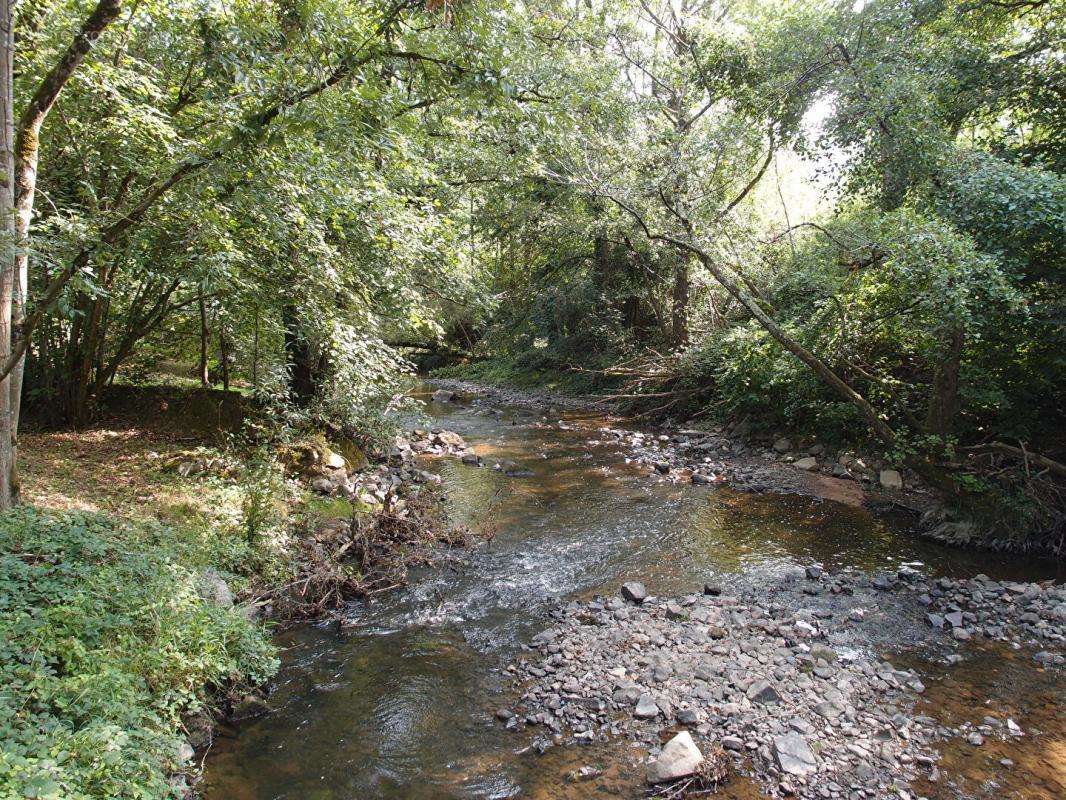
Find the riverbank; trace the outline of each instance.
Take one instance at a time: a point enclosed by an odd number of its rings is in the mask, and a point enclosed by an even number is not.
[[[250,412],[240,394],[158,387],[118,392],[93,426],[80,430],[32,430],[22,435],[24,507],[0,519],[3,559],[0,581],[9,588],[0,610],[5,686],[23,688],[0,699],[0,715],[17,734],[4,738],[20,759],[0,765],[0,786],[64,797],[181,796],[196,781],[217,720],[260,715],[270,708],[263,688],[278,666],[270,633],[280,624],[335,615],[347,602],[401,586],[411,565],[426,563],[441,546],[463,545],[465,534],[445,521],[438,477],[421,469],[409,444],[367,458],[351,446],[344,455],[319,436],[279,443],[244,441],[239,434]],[[98,760],[102,735],[114,756]],[[63,761],[48,760],[58,750],[69,754]]]
[[[619,429],[605,432],[632,448],[634,460],[675,480],[712,484],[723,481],[742,491],[795,493],[843,502],[902,510],[914,516],[916,529],[929,539],[953,546],[1011,552],[1031,552],[1061,558],[1062,541],[1052,528],[1039,537],[1025,533],[1028,523],[1019,524],[1019,508],[1007,514],[994,487],[984,486],[979,475],[965,474],[960,479],[967,490],[949,498],[916,473],[877,450],[847,446],[835,448],[813,436],[786,430],[758,430],[748,417],[727,422],[665,419],[651,425],[647,419],[628,420],[619,403],[594,394],[574,394],[549,388],[507,386],[447,377],[433,379],[433,384],[463,396],[466,401],[505,403],[541,411],[547,419],[562,410],[588,409],[615,416]],[[1028,498],[1032,504],[1043,504],[1044,499]],[[1001,478],[1010,470],[1003,468],[996,472]]]
[[[704,485],[726,484],[740,491],[799,494],[854,505],[900,508],[918,516],[936,506],[936,496],[911,473],[904,475],[883,461],[846,452],[831,456],[820,443],[779,436],[772,440],[751,438],[749,426],[711,424],[696,428],[679,425],[634,426],[618,413],[616,406],[600,397],[567,395],[556,391],[489,385],[455,379],[433,379],[433,385],[450,394],[453,401],[490,406],[509,405],[536,411],[547,424],[559,424],[559,412],[583,410],[610,415],[616,426],[599,428],[604,442],[624,447],[632,461],[666,480]]]

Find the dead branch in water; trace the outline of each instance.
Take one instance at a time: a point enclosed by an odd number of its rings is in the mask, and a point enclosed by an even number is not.
[[[273,591],[273,598],[284,615],[292,617],[315,616],[339,607],[351,600],[376,595],[404,585],[409,567],[430,562],[438,546],[460,546],[467,543],[468,531],[464,528],[453,528],[446,523],[437,493],[423,490],[420,494],[400,497],[392,493],[387,494],[380,510],[366,514],[358,514],[347,520],[339,519],[321,521],[316,530],[305,531],[299,542],[298,566],[300,578]]]

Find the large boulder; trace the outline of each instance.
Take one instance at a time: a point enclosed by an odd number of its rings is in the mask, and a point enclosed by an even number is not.
[[[438,389],[432,393],[432,401],[440,403],[446,403],[453,402],[456,397],[456,393],[446,389]]]
[[[652,784],[659,784],[691,776],[696,772],[705,758],[687,731],[683,731],[672,738],[663,748],[658,757],[649,764],[647,770],[647,781]]]
[[[810,456],[799,459],[794,462],[794,466],[799,469],[807,471],[812,471],[817,469],[818,463],[817,458]]]
[[[457,448],[465,449],[466,444],[462,437],[457,433],[449,430],[438,430],[433,433],[432,441],[436,444]]]
[[[774,442],[773,449],[777,452],[783,454],[789,452],[792,448],[792,444],[790,439],[786,437],[781,437]]]

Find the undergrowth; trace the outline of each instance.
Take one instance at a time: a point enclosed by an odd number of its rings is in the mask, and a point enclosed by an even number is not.
[[[178,732],[182,714],[201,708],[217,692],[263,683],[274,671],[277,664],[265,632],[235,611],[204,600],[199,591],[200,572],[185,565],[199,561],[187,551],[199,542],[161,524],[122,522],[106,514],[40,510],[23,506],[0,518],[0,798],[78,799],[180,797],[182,784],[167,779],[181,769]]]

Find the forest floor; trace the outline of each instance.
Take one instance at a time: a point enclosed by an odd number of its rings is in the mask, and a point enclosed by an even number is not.
[[[206,489],[202,480],[162,468],[176,455],[202,448],[217,448],[236,420],[240,420],[239,396],[204,390],[183,394],[163,390],[137,391],[116,407],[107,409],[94,424],[79,430],[30,429],[20,435],[20,465],[23,484],[23,501],[42,508],[117,513],[125,516],[156,519],[177,524],[215,521],[219,515],[230,517],[240,512],[238,498],[226,495],[218,486]]]

